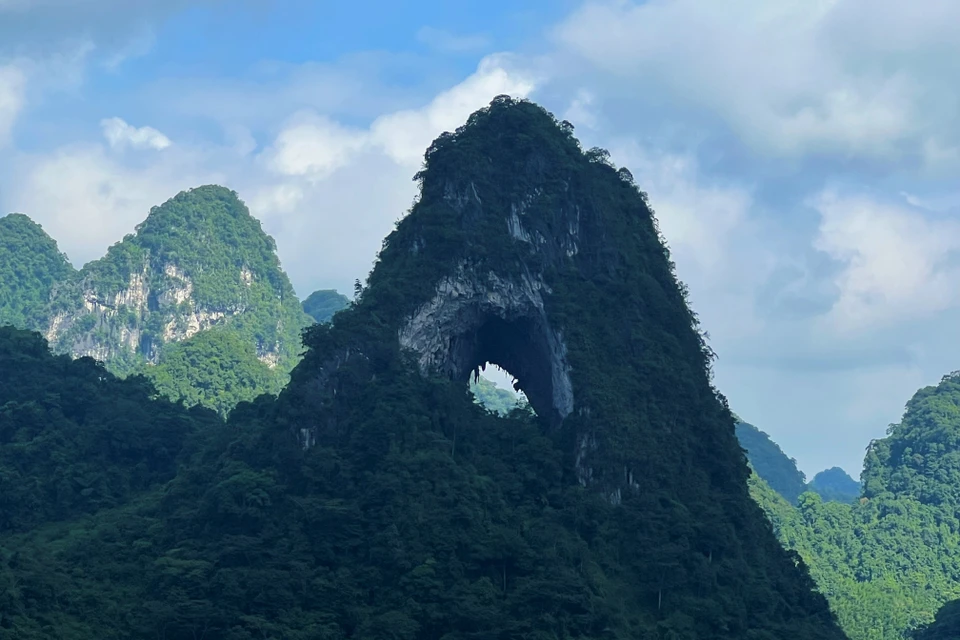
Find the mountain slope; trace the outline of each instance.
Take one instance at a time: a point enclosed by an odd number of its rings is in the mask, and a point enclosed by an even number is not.
[[[0,477],[4,486],[0,496],[0,534],[31,529],[42,524],[64,520],[114,507],[172,479],[176,473],[179,455],[190,435],[219,422],[211,412],[186,410],[167,401],[151,399],[155,392],[143,378],[117,379],[92,359],[50,355],[46,342],[38,334],[0,326]]]
[[[45,329],[50,294],[55,284],[70,277],[75,272],[65,255],[61,253],[55,241],[43,231],[42,227],[23,214],[11,214],[0,218],[0,325],[12,325],[33,330]]]
[[[796,460],[789,458],[775,442],[764,432],[753,425],[741,421],[736,424],[736,435],[741,445],[746,451],[749,462],[759,476],[790,503],[796,503],[798,498],[807,488],[805,476],[797,467]]]
[[[158,363],[165,344],[182,341],[210,328],[225,328],[256,349],[257,358],[283,375],[296,363],[300,347],[299,332],[308,322],[279,263],[274,242],[233,192],[219,186],[205,186],[183,192],[153,210],[135,232],[110,248],[105,257],[84,266],[72,279],[55,287],[47,336],[56,350],[104,360],[110,369],[121,374],[141,370],[144,363]]]
[[[784,546],[797,551],[807,564],[821,591],[826,595],[841,624],[852,640],[900,640],[918,627],[929,624],[943,603],[960,597],[960,508],[957,491],[960,429],[960,372],[944,376],[940,384],[919,390],[908,403],[901,422],[890,427],[887,437],[870,443],[865,459],[863,497],[851,504],[827,502],[811,492],[801,496],[798,508],[786,509],[759,491],[753,493],[772,521]],[[943,620],[930,633],[954,624]],[[950,619],[950,608],[943,615]]]

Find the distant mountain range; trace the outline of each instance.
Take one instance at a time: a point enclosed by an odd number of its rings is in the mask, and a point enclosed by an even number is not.
[[[860,484],[839,467],[819,472],[809,484],[804,473],[799,470],[795,459],[787,456],[768,434],[751,424],[738,419],[736,434],[753,469],[773,489],[791,504],[795,504],[802,493],[812,491],[818,494],[826,501],[852,502],[860,496]]]

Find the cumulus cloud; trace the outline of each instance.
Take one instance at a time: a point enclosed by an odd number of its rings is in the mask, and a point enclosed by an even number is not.
[[[123,148],[128,146],[137,149],[143,149],[164,150],[172,144],[169,138],[154,128],[147,126],[137,128],[118,117],[101,120],[101,127],[105,137],[111,147],[116,148]]]
[[[702,119],[720,117],[736,134],[764,153],[786,156],[829,153],[866,156],[894,163],[921,160],[928,163],[952,162],[960,133],[952,108],[960,97],[957,83],[941,82],[960,55],[960,4],[937,0],[920,12],[915,6],[884,0],[884,10],[866,1],[743,0],[733,3],[712,3],[695,0],[658,0],[642,2],[588,2],[559,26],[554,35],[561,46],[632,86],[637,103],[667,103],[673,108],[700,110]],[[932,70],[941,81],[930,82]]]
[[[380,117],[371,125],[371,134],[388,155],[400,164],[415,165],[419,163],[425,150],[436,136],[446,130],[452,130],[461,125],[471,113],[488,102],[497,94],[509,94],[515,97],[525,97],[536,87],[536,79],[525,70],[512,68],[510,56],[492,55],[483,59],[476,72],[463,82],[450,89],[439,94],[423,109],[401,111]]]
[[[814,246],[843,265],[835,280],[839,296],[825,319],[830,325],[841,331],[860,330],[901,320],[925,316],[960,304],[960,253],[960,222],[952,219],[934,218],[900,205],[883,203],[862,195],[843,195],[833,191],[824,191],[811,202],[822,218]]]
[[[102,256],[107,247],[133,231],[134,226],[145,218],[151,207],[165,201],[184,188],[227,179],[222,173],[202,168],[208,159],[196,153],[162,154],[154,162],[141,166],[131,166],[112,153],[108,146],[96,145],[67,145],[48,155],[23,155],[18,160],[19,167],[8,198],[10,209],[26,213],[41,223],[77,265]]]
[[[13,64],[0,67],[0,147],[4,146],[12,129],[14,123],[24,104],[25,75],[19,67]]]

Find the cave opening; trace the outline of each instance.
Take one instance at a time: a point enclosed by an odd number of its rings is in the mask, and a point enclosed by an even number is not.
[[[490,380],[506,393],[513,393],[520,402],[526,401],[530,409],[540,417],[556,424],[563,418],[554,405],[554,372],[551,364],[550,347],[544,329],[536,319],[527,317],[506,320],[497,316],[488,316],[481,321],[476,329],[455,339],[454,349],[461,379],[468,378],[475,388],[480,376]]]
[[[535,413],[523,391],[519,387],[517,380],[512,374],[498,365],[487,361],[470,375],[470,389],[474,397],[475,402],[487,409],[501,415],[506,415],[515,409],[527,409]]]

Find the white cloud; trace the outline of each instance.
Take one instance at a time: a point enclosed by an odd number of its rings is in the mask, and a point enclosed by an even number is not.
[[[205,159],[197,153],[162,154],[152,163],[135,167],[114,156],[102,145],[65,146],[50,155],[36,156],[23,155],[18,159],[19,169],[14,177],[9,200],[10,209],[26,213],[42,224],[77,265],[102,256],[107,247],[133,231],[134,226],[145,218],[151,207],[164,202],[182,189],[225,179],[223,173],[202,169]]]
[[[14,53],[31,58],[44,56],[55,50],[74,47],[81,43],[96,47],[98,53],[103,53],[105,64],[115,66],[125,57],[143,54],[151,39],[151,27],[158,21],[184,8],[213,2],[209,0],[139,0],[132,2],[125,0],[0,0],[0,55]]]
[[[620,1],[587,3],[561,24],[554,35],[563,48],[616,77],[620,92],[631,86],[635,103],[701,111],[701,120],[719,117],[741,138],[766,153],[787,156],[828,153],[869,156],[899,163],[908,151],[923,154],[928,163],[952,162],[960,131],[952,108],[960,97],[960,87],[945,79],[956,76],[944,69],[960,57],[960,4],[933,0],[930,12],[915,5],[884,0],[884,10],[861,0],[739,0],[722,4],[695,0],[652,0],[641,3]]]
[[[595,95],[587,89],[582,88],[577,91],[576,97],[572,101],[561,118],[576,124],[575,126],[581,126],[589,129],[593,129],[597,127],[597,115],[595,105]]]
[[[456,128],[474,111],[502,92],[521,96],[532,89],[533,81],[509,68],[509,58],[495,56],[482,61],[475,73],[427,102],[422,108],[389,113],[376,118],[368,128],[348,127],[327,116],[309,112],[297,112],[282,125],[270,145],[257,154],[251,153],[256,143],[243,127],[231,127],[225,146],[172,145],[168,137],[151,127],[135,127],[116,117],[101,122],[107,145],[65,146],[50,154],[21,157],[3,205],[36,217],[74,259],[85,261],[99,256],[144,218],[151,206],[161,203],[182,189],[213,181],[236,188],[278,243],[284,264],[301,294],[323,285],[349,289],[355,278],[365,278],[383,238],[410,205],[417,188],[411,180],[429,143],[444,130]],[[147,154],[132,162],[121,154],[124,148],[164,150],[161,154]]]
[[[325,116],[304,111],[291,118],[277,136],[271,147],[262,154],[262,158],[273,171],[288,176],[303,176],[312,181],[327,178],[332,172],[356,161],[362,152],[372,150],[385,154],[400,166],[414,167],[419,164],[427,147],[441,132],[459,127],[472,112],[485,105],[496,95],[505,93],[518,97],[526,96],[534,87],[534,81],[526,75],[512,71],[508,66],[509,59],[503,56],[490,56],[481,61],[476,72],[459,84],[439,94],[427,106],[382,115],[374,120],[368,129],[348,128]]]
[[[883,203],[864,196],[847,196],[826,190],[811,202],[822,217],[814,247],[842,264],[842,269],[834,280],[840,294],[825,320],[831,326],[842,331],[859,330],[928,315],[960,304],[960,264],[957,253],[960,249],[960,221],[929,218],[918,211],[901,206]]]
[[[511,68],[511,58],[503,55],[492,55],[483,59],[475,73],[458,85],[439,94],[423,109],[401,111],[380,117],[371,125],[371,133],[377,144],[381,145],[389,156],[399,163],[415,165],[420,162],[426,149],[436,136],[444,131],[453,130],[465,122],[470,113],[483,106],[498,94],[509,94],[515,97],[525,97],[536,87],[536,80],[525,72]]]
[[[145,149],[162,150],[171,146],[171,140],[159,131],[149,126],[145,126],[138,128],[131,125],[119,117],[113,117],[101,121],[101,125],[104,135],[111,147],[116,148],[123,148],[128,146],[137,149]]]
[[[308,176],[314,180],[325,178],[333,171],[353,161],[356,153],[363,149],[368,143],[369,134],[365,131],[351,129],[342,126],[325,116],[303,112],[291,119],[277,137],[271,149],[265,154],[265,159],[272,170],[278,173],[290,176]]]
[[[16,119],[24,105],[24,93],[26,80],[25,75],[19,67],[13,64],[0,67],[0,147],[4,146],[10,134]]]

